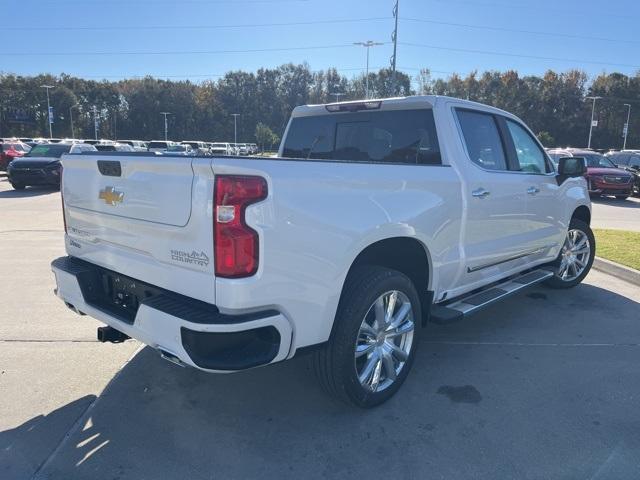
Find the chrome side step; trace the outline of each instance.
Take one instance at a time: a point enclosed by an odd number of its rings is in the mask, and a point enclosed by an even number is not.
[[[454,299],[446,304],[437,304],[432,306],[431,311],[430,320],[435,323],[440,324],[445,324],[457,321],[509,296],[514,294],[525,288],[539,283],[553,276],[553,271],[545,269],[537,269],[524,274],[512,277],[503,282],[461,298]]]

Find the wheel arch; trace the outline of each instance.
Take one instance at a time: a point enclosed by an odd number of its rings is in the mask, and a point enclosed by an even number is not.
[[[340,298],[341,299],[350,274],[357,268],[364,265],[374,265],[396,270],[404,274],[413,282],[420,297],[423,317],[423,323],[427,318],[433,298],[431,289],[433,274],[432,260],[426,245],[415,237],[401,236],[396,236],[378,240],[369,244],[361,250],[351,263],[341,289]],[[335,327],[335,323],[332,327],[332,334]]]
[[[588,207],[584,205],[579,205],[573,212],[571,219],[576,219],[580,220],[584,222],[588,225],[590,225],[591,219],[591,212]]]

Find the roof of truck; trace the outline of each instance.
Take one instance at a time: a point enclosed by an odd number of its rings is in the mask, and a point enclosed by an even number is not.
[[[461,106],[467,106],[476,109],[481,109],[508,116],[514,116],[508,112],[502,110],[488,105],[463,99],[453,97],[433,95],[424,95],[420,96],[396,97],[391,98],[365,99],[353,101],[336,102],[326,104],[304,105],[296,107],[292,113],[292,117],[320,115],[334,113],[327,110],[328,105],[337,107],[358,104],[380,104],[379,107],[371,108],[371,110],[399,110],[423,108],[433,108],[437,103],[448,100],[454,101]]]

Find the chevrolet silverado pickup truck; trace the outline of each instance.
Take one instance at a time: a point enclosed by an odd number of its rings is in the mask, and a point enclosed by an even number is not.
[[[540,281],[553,288],[575,287],[588,274],[594,258],[595,242],[590,227],[591,212],[583,158],[560,158],[556,168],[534,135],[519,118],[495,108],[449,97],[421,96],[295,107],[276,158],[219,156],[180,158],[139,153],[109,153],[64,156],[62,192],[67,256],[52,261],[59,296],[71,310],[100,319],[99,340],[117,342],[133,337],[158,350],[163,359],[211,372],[232,372],[275,363],[309,352],[321,384],[334,396],[366,409],[386,401],[398,390],[410,371],[426,322],[453,323]]]

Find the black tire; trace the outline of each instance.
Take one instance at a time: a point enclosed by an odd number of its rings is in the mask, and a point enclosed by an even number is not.
[[[614,197],[618,200],[626,200],[628,197],[628,195],[617,195]]]
[[[23,190],[25,189],[25,185],[23,184],[15,183],[11,182],[11,184],[14,190]]]
[[[572,288],[582,282],[589,272],[592,266],[595,257],[596,243],[592,230],[588,224],[575,218],[571,220],[568,231],[575,230],[580,230],[587,236],[590,248],[589,256],[585,268],[576,278],[569,281],[563,279],[558,275],[557,270],[553,277],[545,281],[545,284],[551,288],[560,289]],[[563,254],[562,250],[553,265],[555,269],[559,269]]]
[[[419,297],[412,281],[405,275],[397,271],[376,266],[361,266],[349,274],[338,306],[331,338],[324,346],[314,353],[313,364],[318,378],[323,388],[331,395],[341,400],[362,408],[369,408],[379,405],[393,396],[401,386],[410,371],[418,344],[421,327],[421,307]],[[362,386],[357,376],[355,355],[356,343],[363,320],[376,300],[387,292],[394,290],[403,293],[411,304],[411,311],[414,324],[412,341],[408,357],[394,381],[382,391],[373,392]]]

